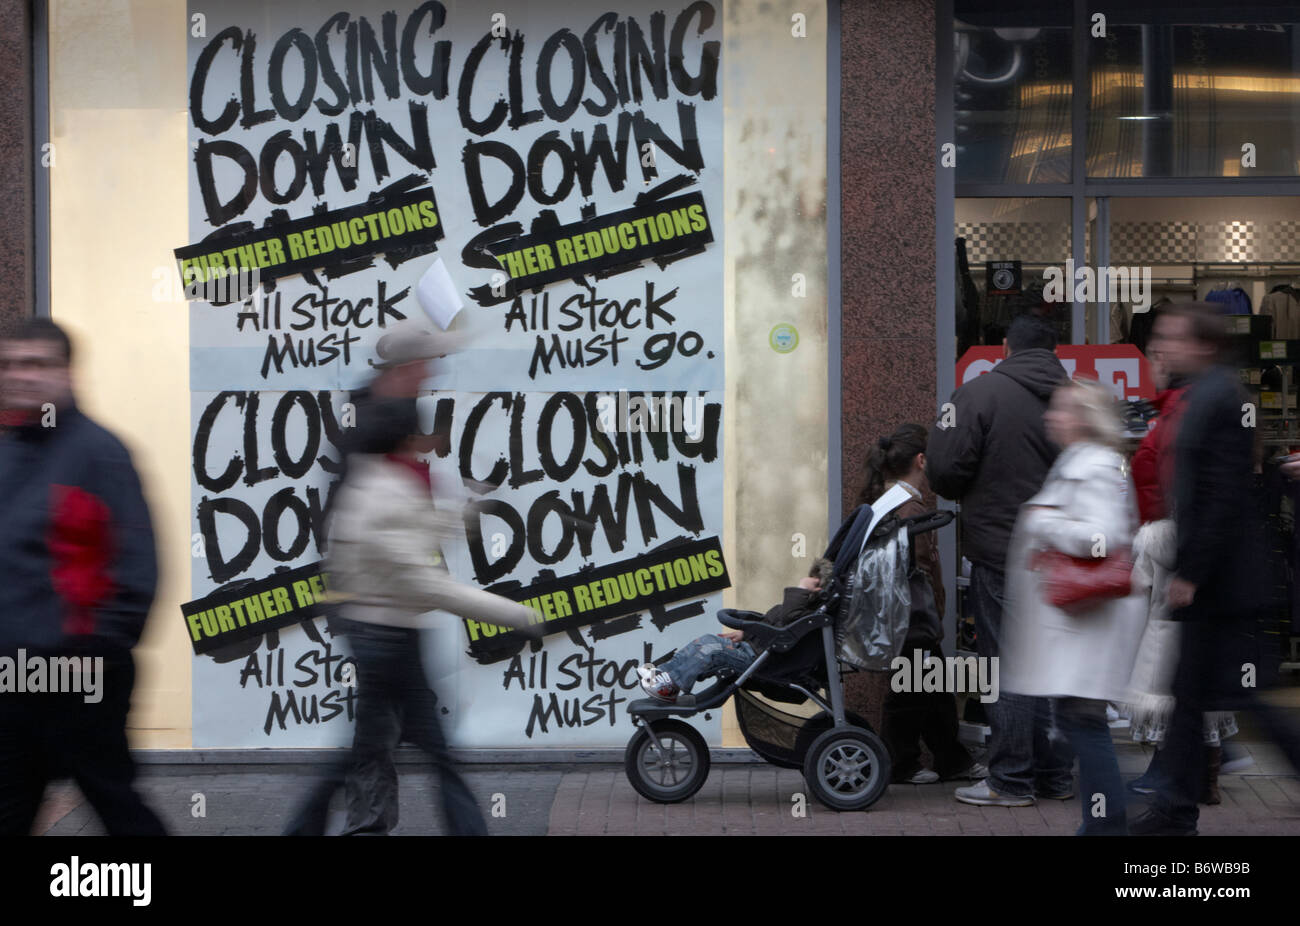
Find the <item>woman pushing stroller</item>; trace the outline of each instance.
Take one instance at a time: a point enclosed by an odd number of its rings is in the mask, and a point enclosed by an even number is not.
[[[958,741],[955,699],[951,692],[893,692],[885,702],[883,734],[894,760],[894,782],[921,784],[944,780],[982,778],[987,772]],[[924,453],[928,432],[920,424],[904,424],[875,445],[867,458],[867,480],[857,503],[889,506],[900,520],[930,513],[921,500],[925,486]],[[739,674],[757,658],[760,648],[735,629],[716,634],[707,634],[682,647],[664,666],[644,665],[640,667],[642,687],[656,700],[674,704],[681,693],[689,693],[697,681],[727,668]],[[917,534],[915,564],[908,581],[912,605],[903,654],[911,654],[918,650],[927,655],[938,648],[943,635],[941,617],[945,598],[935,533]],[[813,612],[821,603],[821,590],[829,584],[833,565],[828,559],[817,559],[808,577],[785,589],[783,601],[764,614],[763,622],[780,628]],[[922,739],[934,757],[936,770],[923,769],[920,763]]]
[[[925,785],[942,780],[980,780],[988,770],[974,759],[958,739],[957,707],[953,692],[891,691],[884,703],[882,733],[893,759],[893,782]],[[902,425],[874,445],[866,460],[866,480],[857,502],[878,508],[902,489],[906,498],[892,510],[899,519],[906,519],[931,513],[922,500],[928,485],[925,474],[925,452],[928,435],[926,427],[911,423]],[[914,537],[915,565],[908,578],[911,606],[907,632],[900,656],[911,660],[919,650],[923,659],[938,651],[943,636],[942,617],[946,601],[936,532],[927,532]],[[933,757],[934,769],[922,768],[920,744],[923,739]]]

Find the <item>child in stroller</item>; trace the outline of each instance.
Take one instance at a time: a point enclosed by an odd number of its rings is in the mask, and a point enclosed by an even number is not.
[[[933,512],[903,519],[893,514],[903,490],[889,492],[875,505],[860,505],[840,526],[810,579],[786,594],[785,602],[765,614],[722,608],[717,617],[724,626],[744,633],[732,646],[683,646],[678,669],[689,659],[696,665],[694,677],[668,675],[671,685],[693,684],[705,671],[720,676],[718,681],[700,694],[669,691],[629,703],[626,710],[636,729],[625,751],[624,768],[636,792],[657,803],[674,803],[691,798],[704,784],[710,768],[710,745],[687,719],[708,716],[734,698],[737,723],[747,745],[772,765],[800,770],[814,799],[837,811],[865,810],[877,801],[889,785],[892,764],[888,749],[866,720],[845,708],[841,666],[850,669],[886,669],[903,637],[909,601],[905,568],[911,550],[907,538],[942,527],[953,519],[952,512]],[[646,667],[646,687],[653,687],[660,669]]]
[[[681,647],[661,668],[648,663],[639,667],[641,686],[653,698],[664,703],[675,703],[680,694],[689,694],[697,681],[714,676],[721,670],[730,670],[740,675],[757,657],[764,647],[758,641],[746,641],[742,630],[727,630],[717,634],[706,634]],[[817,558],[807,578],[802,578],[796,586],[786,588],[782,602],[768,610],[762,617],[762,622],[775,627],[783,627],[815,611],[820,602],[820,591],[830,581],[834,564],[825,558]]]

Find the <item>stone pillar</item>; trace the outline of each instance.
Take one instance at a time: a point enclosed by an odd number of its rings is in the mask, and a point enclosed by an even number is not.
[[[28,0],[0,0],[0,86],[6,89],[0,96],[0,201],[5,204],[6,221],[0,224],[0,329],[34,313],[33,215],[34,207],[32,117],[33,94],[32,67],[32,24]]]
[[[935,120],[935,10],[933,0],[844,0],[841,7],[841,79],[842,455],[843,515],[850,511],[862,486],[862,466],[869,445],[904,422],[932,423],[936,389]],[[880,730],[880,706],[887,691],[887,673],[856,673],[846,676],[846,701]]]

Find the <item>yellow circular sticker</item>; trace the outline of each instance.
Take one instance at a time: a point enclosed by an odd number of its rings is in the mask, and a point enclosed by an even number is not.
[[[782,323],[773,327],[769,334],[769,343],[774,351],[784,354],[792,352],[797,346],[799,338],[798,333],[793,325],[786,323]]]

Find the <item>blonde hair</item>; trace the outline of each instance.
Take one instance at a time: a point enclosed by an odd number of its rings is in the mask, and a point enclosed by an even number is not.
[[[1124,424],[1117,407],[1116,399],[1109,389],[1094,379],[1074,377],[1066,388],[1072,389],[1077,405],[1077,415],[1088,440],[1116,450],[1122,447],[1124,439]]]

